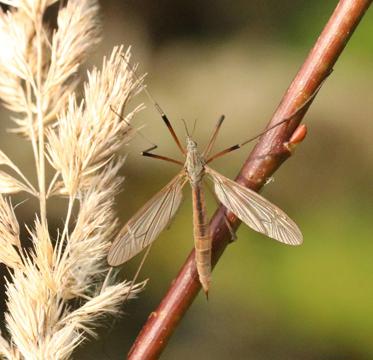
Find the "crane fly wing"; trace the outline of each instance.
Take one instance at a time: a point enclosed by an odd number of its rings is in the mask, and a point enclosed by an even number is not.
[[[179,207],[182,199],[182,189],[186,182],[184,170],[177,175],[162,189],[151,198],[124,226],[115,239],[109,251],[107,259],[110,266],[117,266],[127,261],[137,254],[155,240],[163,229],[167,226]]]
[[[252,229],[278,241],[290,245],[300,245],[303,241],[303,237],[300,230],[293,220],[290,219],[284,212],[257,193],[220,174],[214,170],[206,166],[206,172],[212,179],[214,183],[214,189],[217,196],[220,201],[226,208],[232,212],[243,222]]]

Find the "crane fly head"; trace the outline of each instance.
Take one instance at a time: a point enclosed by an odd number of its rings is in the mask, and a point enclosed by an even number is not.
[[[191,152],[196,150],[197,148],[197,143],[188,135],[186,139],[187,147],[187,152]]]

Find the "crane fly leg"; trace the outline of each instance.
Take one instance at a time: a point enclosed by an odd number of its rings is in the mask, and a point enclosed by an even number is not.
[[[156,154],[152,153],[152,152],[159,146],[155,145],[150,148],[143,151],[141,153],[142,156],[149,157],[153,158],[170,162],[178,164],[183,166],[184,165],[183,162],[177,160],[172,158]]]
[[[225,117],[223,114],[219,119],[211,136],[205,149],[202,154],[204,158],[205,157],[208,157],[216,140],[218,134]]]

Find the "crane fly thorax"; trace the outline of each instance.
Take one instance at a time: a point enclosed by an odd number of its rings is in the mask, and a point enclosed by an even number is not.
[[[205,169],[205,162],[198,150],[197,145],[190,137],[187,137],[187,149],[185,165],[184,165],[187,175],[192,186],[194,186],[200,183],[204,175]]]

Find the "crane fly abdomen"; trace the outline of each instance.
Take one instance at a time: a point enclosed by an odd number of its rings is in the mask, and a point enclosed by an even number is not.
[[[206,208],[205,195],[202,182],[192,186],[193,212],[194,237],[195,247],[195,257],[196,265],[200,281],[206,295],[208,292],[211,275],[211,255],[212,237],[210,233],[209,225]]]

